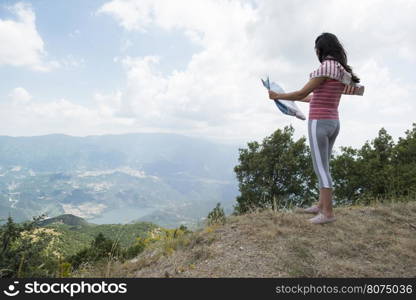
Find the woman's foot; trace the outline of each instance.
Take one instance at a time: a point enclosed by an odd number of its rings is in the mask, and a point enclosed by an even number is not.
[[[333,222],[337,219],[336,218],[334,215],[330,216],[326,216],[322,213],[319,213],[318,215],[308,220],[313,224],[323,224]]]
[[[313,205],[315,206],[312,206],[303,210],[303,212],[308,213],[309,213],[313,214],[320,213],[321,210],[318,205]]]

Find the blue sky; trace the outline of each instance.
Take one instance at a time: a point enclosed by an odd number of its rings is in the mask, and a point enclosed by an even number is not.
[[[367,140],[375,137],[382,126],[396,139],[412,126],[416,106],[413,96],[415,92],[416,42],[414,38],[416,26],[413,13],[416,9],[415,1],[400,0],[396,2],[367,0],[358,2],[353,6],[346,0],[323,1],[221,0],[168,1],[162,0],[60,0],[14,1],[0,1],[0,135],[25,136],[59,133],[79,136],[133,132],[171,132],[193,136],[199,136],[231,143],[244,143],[250,140],[261,140],[278,128],[290,125],[295,126],[295,135],[299,137],[307,134],[306,123],[280,114],[269,100],[258,78],[269,75],[289,91],[299,89],[306,83],[309,73],[320,66],[313,50],[315,37],[325,31],[336,33],[347,50],[349,62],[367,88],[364,97],[343,96],[340,106],[341,131],[336,146],[360,146]],[[306,115],[309,106],[305,103],[298,103]]]

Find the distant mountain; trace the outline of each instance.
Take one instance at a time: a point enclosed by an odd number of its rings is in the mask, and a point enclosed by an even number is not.
[[[187,172],[193,175],[220,178],[229,178],[231,171],[225,168],[229,163],[230,156],[236,158],[236,147],[218,144],[201,139],[187,137],[174,134],[163,134],[142,133],[138,134],[110,135],[80,137],[76,137],[58,134],[30,137],[10,137],[0,136],[0,166],[4,167],[13,166],[20,166],[31,169],[36,172],[63,172],[83,170],[93,170],[112,169],[125,166],[151,173],[162,175],[175,174],[179,172]]]
[[[220,202],[227,211],[231,210],[239,190],[233,169],[238,162],[238,146],[216,143],[201,139],[172,134],[139,133],[133,134],[76,137],[58,134],[32,137],[14,137],[0,136],[0,218],[6,218],[10,213],[18,222],[45,213],[51,218],[62,214],[71,214],[95,223],[126,223],[136,220],[160,220],[160,225],[173,227],[183,223],[187,225],[195,224]]]

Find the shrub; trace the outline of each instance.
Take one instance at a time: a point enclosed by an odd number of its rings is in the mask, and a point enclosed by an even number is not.
[[[209,225],[218,224],[224,224],[226,220],[224,211],[220,204],[221,203],[217,203],[216,207],[208,214],[207,219]]]

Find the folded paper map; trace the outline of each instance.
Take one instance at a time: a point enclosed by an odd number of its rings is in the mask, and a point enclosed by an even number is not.
[[[306,118],[305,116],[299,108],[294,101],[288,100],[284,100],[278,99],[280,100],[274,100],[275,103],[281,112],[287,115],[294,116],[302,120],[305,120]],[[274,82],[270,82],[269,78],[268,76],[266,80],[261,79],[264,86],[267,89],[277,93],[284,93],[284,91],[279,85]]]

